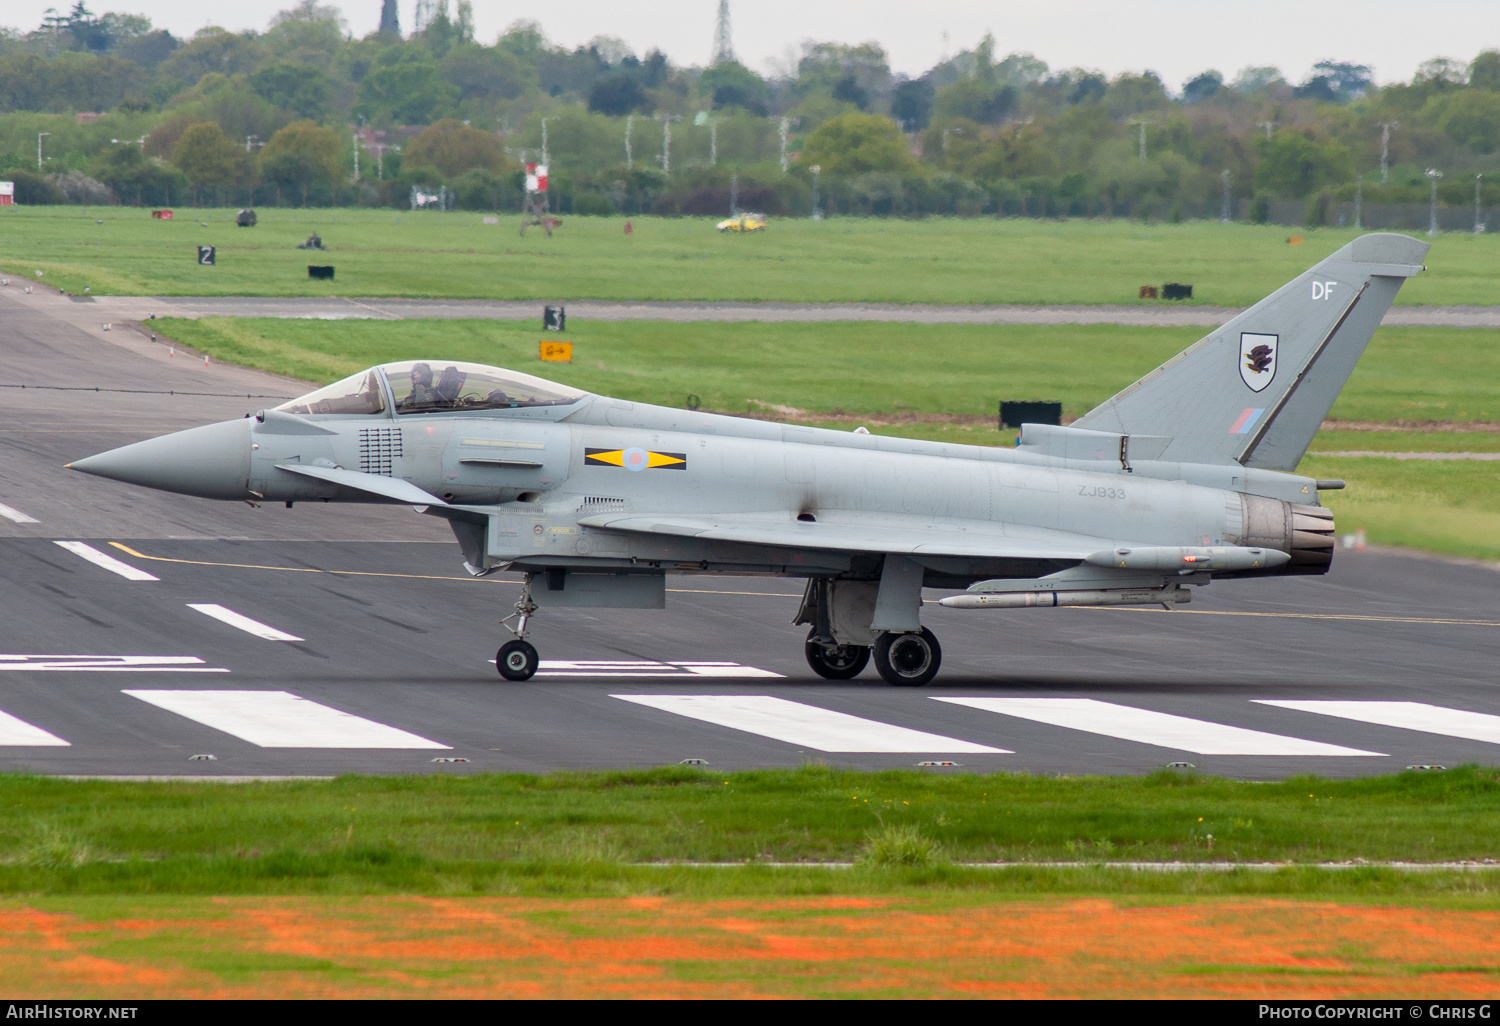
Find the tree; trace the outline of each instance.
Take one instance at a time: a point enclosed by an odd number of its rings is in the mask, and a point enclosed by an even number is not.
[[[1223,85],[1223,75],[1213,69],[1202,73],[1187,82],[1183,88],[1183,102],[1187,104],[1195,104],[1215,95]]]
[[[825,122],[808,137],[799,157],[799,163],[804,166],[819,165],[830,175],[852,177],[872,171],[916,173],[920,167],[910,153],[908,141],[894,121],[876,114],[850,113]]]
[[[436,65],[424,62],[402,61],[396,64],[372,70],[360,84],[354,111],[372,120],[388,119],[398,124],[427,124],[450,109],[457,102],[459,90],[442,78]]]
[[[1488,49],[1479,53],[1469,66],[1469,83],[1472,88],[1494,91],[1500,91],[1500,51]]]
[[[340,174],[341,139],[333,130],[320,126],[309,120],[299,120],[274,133],[261,152],[259,162],[262,176],[279,188],[300,190],[303,206],[307,205],[310,190],[316,187],[332,186]]]
[[[495,135],[469,127],[454,119],[444,119],[426,128],[404,151],[404,164],[409,167],[434,167],[446,177],[455,177],[468,170],[478,168],[497,175],[510,168],[502,143]]]
[[[893,91],[891,102],[891,116],[908,132],[919,132],[926,128],[931,118],[935,93],[932,83],[925,78],[901,82]]]
[[[1284,78],[1279,69],[1271,66],[1254,66],[1240,69],[1230,87],[1243,94],[1251,94],[1267,90],[1274,86],[1284,84]]]
[[[444,79],[458,90],[460,101],[514,99],[524,94],[535,81],[535,72],[503,49],[467,44],[452,49],[439,63],[439,69]]]
[[[1350,155],[1346,148],[1336,142],[1321,143],[1300,131],[1281,129],[1270,139],[1257,139],[1257,162],[1254,174],[1255,188],[1288,198],[1303,198],[1324,186],[1341,184],[1352,179]]]
[[[1294,97],[1298,99],[1311,99],[1320,103],[1337,103],[1338,95],[1332,82],[1327,76],[1317,75],[1311,77],[1293,90]]]
[[[178,49],[160,65],[160,71],[165,77],[189,84],[195,83],[206,74],[213,72],[228,75],[251,72],[259,62],[259,56],[251,42],[246,38],[215,27],[201,29],[188,43]]]
[[[845,78],[853,78],[853,86],[868,96],[884,94],[888,90],[891,74],[886,55],[878,43],[869,42],[856,46],[834,43],[804,44],[804,54],[798,64],[798,77],[796,88],[799,94],[806,95],[815,92],[831,93]]]
[[[649,106],[649,98],[634,76],[626,74],[617,74],[596,81],[589,93],[588,110],[610,116],[620,117]]]
[[[1016,96],[1015,88],[1008,85],[1001,85],[975,77],[961,80],[936,92],[933,104],[933,117],[939,119],[967,119],[980,124],[997,124],[1013,107]]]
[[[763,78],[737,61],[724,61],[707,69],[700,75],[697,85],[699,94],[710,98],[715,109],[732,106],[743,108],[757,114],[763,115],[766,111],[767,86]]]
[[[183,172],[193,187],[195,206],[199,201],[200,190],[206,187],[217,189],[232,184],[241,172],[239,157],[241,152],[230,142],[216,122],[200,122],[189,127],[182,133],[172,151],[172,163]]]
[[[1313,69],[1316,75],[1326,79],[1336,94],[1338,102],[1347,102],[1362,97],[1370,88],[1373,83],[1372,71],[1369,66],[1329,60],[1323,60],[1314,65]]]
[[[317,120],[323,116],[332,90],[332,80],[315,64],[298,64],[281,63],[267,66],[250,77],[251,88],[269,103],[297,114],[300,118]]]
[[[1455,143],[1477,153],[1490,154],[1500,147],[1500,95],[1486,90],[1469,89],[1457,93],[1448,98],[1437,125]]]

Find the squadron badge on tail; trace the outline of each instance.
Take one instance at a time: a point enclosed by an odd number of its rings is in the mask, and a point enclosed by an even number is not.
[[[1240,374],[1245,384],[1254,392],[1260,392],[1272,382],[1276,371],[1277,335],[1249,333],[1241,333],[1239,360]]]

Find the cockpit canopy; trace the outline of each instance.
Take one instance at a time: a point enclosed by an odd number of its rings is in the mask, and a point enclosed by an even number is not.
[[[377,415],[386,411],[387,393],[381,382],[383,378],[397,414],[413,414],[512,409],[524,407],[568,405],[588,395],[582,391],[519,372],[470,363],[445,361],[409,361],[386,364],[364,371],[276,407],[278,411],[306,415],[346,414]]]

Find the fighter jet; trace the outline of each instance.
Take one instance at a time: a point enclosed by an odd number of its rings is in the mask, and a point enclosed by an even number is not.
[[[508,681],[529,680],[540,661],[526,628],[539,609],[664,607],[668,574],[760,574],[801,578],[806,588],[793,622],[809,626],[804,652],[811,669],[828,680],[851,680],[871,661],[890,685],[919,686],[932,680],[942,662],[939,641],[921,622],[924,588],[961,590],[940,603],[962,609],[1179,604],[1210,581],[1328,572],[1336,527],[1319,494],[1344,484],[1293,473],[1403,281],[1421,271],[1428,244],[1396,233],[1360,237],[1068,426],[1024,424],[1015,448],[969,446],[777,424],[619,400],[506,369],[438,359],[383,364],[255,415],[146,440],[71,463],[74,470],[177,493],[227,500],[395,503],[448,520],[471,575],[507,570],[525,574],[518,602],[501,622],[514,636],[496,653],[497,670]]]

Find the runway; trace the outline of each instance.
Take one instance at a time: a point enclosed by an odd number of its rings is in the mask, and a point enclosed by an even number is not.
[[[1243,311],[1239,308],[1213,306],[1031,305],[1002,304],[984,305],[873,304],[863,303],[619,302],[558,298],[571,318],[578,321],[771,322],[835,322],[846,321],[994,325],[1062,325],[1109,324],[1154,327],[1192,326],[1217,327]],[[97,297],[57,298],[81,306],[90,319],[147,320],[153,315],[192,318],[211,316],[322,319],[541,319],[542,301],[392,299],[327,297]],[[1472,306],[1393,306],[1382,322],[1388,326],[1500,328],[1500,307]]]
[[[6,390],[0,400],[0,562],[5,614],[0,625],[0,768],[57,774],[244,777],[651,766],[694,760],[718,769],[798,765],[809,760],[869,768],[955,763],[963,770],[1138,774],[1174,762],[1240,778],[1385,773],[1411,765],[1494,764],[1500,751],[1500,575],[1490,568],[1389,553],[1338,553],[1331,576],[1211,585],[1186,610],[952,610],[930,605],[923,617],[944,645],[944,671],[928,689],[890,689],[872,673],[840,685],[813,676],[801,657],[804,629],[790,626],[800,587],[788,579],[673,577],[666,611],[551,610],[534,621],[544,671],[525,685],[502,682],[491,663],[518,581],[505,576],[469,579],[444,524],[403,507],[298,506],[292,510],[173,497],[60,470],[68,460],[164,431],[242,415],[297,391],[295,383],[234,368],[185,364],[127,332],[91,333],[0,293],[0,380],[211,395]]]

